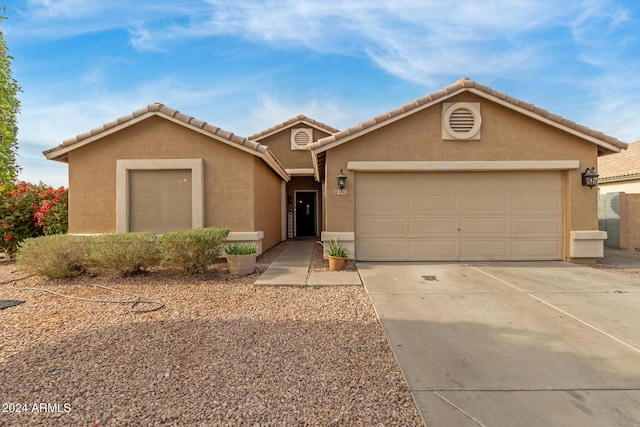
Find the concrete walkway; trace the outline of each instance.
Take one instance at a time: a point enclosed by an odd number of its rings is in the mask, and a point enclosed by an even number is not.
[[[277,285],[302,286],[361,285],[360,277],[358,272],[350,272],[346,271],[334,272],[310,272],[311,257],[314,247],[317,244],[315,239],[304,240],[293,240],[288,243],[288,247],[284,250],[265,272],[254,282],[254,285],[264,285],[273,286]]]

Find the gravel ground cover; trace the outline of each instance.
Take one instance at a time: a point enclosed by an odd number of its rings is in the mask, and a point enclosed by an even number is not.
[[[323,246],[318,242],[314,247],[311,260],[310,269],[313,272],[322,272],[329,271],[329,266],[327,260],[323,258]],[[356,265],[354,260],[347,260],[344,265],[343,271],[357,271]]]
[[[615,273],[625,275],[631,277],[640,278],[640,252],[622,250],[620,249],[605,248],[603,258],[598,260],[596,264],[591,264],[592,267],[609,271]]]
[[[225,264],[219,264],[209,276],[182,276],[176,273],[158,271],[127,278],[84,275],[73,280],[57,281],[34,277],[15,282],[15,286],[44,288],[79,297],[112,300],[130,299],[130,296],[87,285],[105,285],[165,304],[161,310],[137,314],[131,311],[131,304],[111,304],[72,300],[41,292],[14,289],[9,281],[22,277],[13,263],[0,263],[0,300],[22,300],[26,303],[0,311],[0,426],[52,426],[189,425],[312,426],[316,425],[411,426],[422,424],[363,287],[255,287],[251,285],[286,246],[285,242],[259,256],[256,274],[239,278],[228,275]],[[605,257],[591,267],[640,278],[640,253],[605,248]],[[327,268],[319,244],[312,256],[311,270],[324,272]],[[157,307],[143,304],[140,309]],[[347,268],[356,270],[352,262]]]
[[[9,281],[19,277],[14,263],[0,263],[0,300],[22,300],[26,303],[0,311],[0,405],[0,426],[153,426],[176,425],[199,426],[332,426],[421,425],[421,421],[363,287],[254,287],[250,284],[286,246],[286,242],[258,257],[258,273],[242,278],[231,277],[222,263],[208,276],[184,277],[175,273],[157,271],[127,278],[82,276],[72,280],[56,281],[34,276],[18,282],[14,286],[46,288],[78,297],[118,300],[130,297],[88,285],[105,285],[165,304],[161,310],[137,314],[130,311],[131,304],[109,304],[67,299],[42,292],[14,289]]]

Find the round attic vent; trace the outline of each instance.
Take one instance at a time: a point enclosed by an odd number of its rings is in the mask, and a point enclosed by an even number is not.
[[[308,145],[312,142],[312,130],[307,128],[299,128],[295,129],[292,129],[291,134],[291,145],[293,149],[306,149]]]
[[[477,135],[480,129],[481,123],[481,118],[479,108],[470,103],[461,102],[453,104],[446,110],[444,118],[444,125],[449,136],[455,139],[470,139]]]

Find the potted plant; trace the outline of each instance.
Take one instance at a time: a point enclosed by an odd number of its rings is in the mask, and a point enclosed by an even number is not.
[[[254,273],[256,265],[256,260],[257,246],[255,243],[249,244],[241,244],[235,241],[234,243],[226,247],[225,251],[226,255],[229,272],[235,275],[246,275]]]
[[[329,249],[327,255],[329,261],[329,265],[330,271],[339,271],[343,269],[345,261],[348,259],[348,251],[344,245],[340,242],[336,240],[330,240],[328,244]]]

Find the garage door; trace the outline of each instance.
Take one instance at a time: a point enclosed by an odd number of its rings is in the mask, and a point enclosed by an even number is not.
[[[481,172],[447,173],[379,173],[357,172],[356,177],[355,233],[356,241],[356,259],[363,260],[404,261],[457,260],[556,260],[562,258],[562,172]]]

